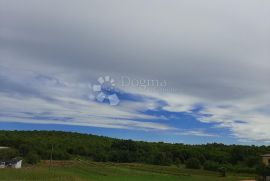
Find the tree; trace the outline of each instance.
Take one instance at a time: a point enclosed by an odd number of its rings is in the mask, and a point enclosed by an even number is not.
[[[171,165],[172,161],[172,157],[171,155],[164,152],[160,152],[162,153],[158,153],[155,158],[154,161],[155,164],[160,165]]]
[[[51,145],[54,144],[53,160],[69,160],[75,157],[83,158],[88,160],[119,162],[133,162],[163,165],[169,165],[173,164],[177,165],[184,164],[191,168],[199,168],[202,164],[206,170],[213,170],[218,171],[219,166],[225,166],[229,171],[236,172],[250,173],[255,172],[255,166],[261,162],[259,155],[270,152],[270,146],[251,146],[231,145],[217,144],[217,143],[202,145],[171,144],[162,142],[156,143],[137,141],[116,139],[112,138],[92,135],[58,131],[0,131],[0,145],[15,148],[19,151],[18,155],[16,150],[11,151],[0,150],[6,153],[0,154],[0,159],[10,159],[14,157],[21,156],[25,159],[27,158],[28,162],[35,163],[40,159],[46,160],[50,157],[51,149]]]
[[[266,181],[266,177],[269,176],[270,176],[270,166],[269,165],[267,166],[263,164],[260,164],[257,168],[257,173],[258,175],[263,177],[263,181]]]
[[[204,168],[205,170],[214,171],[218,171],[220,166],[219,165],[217,162],[211,161],[206,161],[204,164]]]
[[[9,160],[13,158],[18,156],[19,155],[17,150],[12,148],[6,148],[4,149],[0,149],[0,160]]]
[[[196,158],[191,158],[187,160],[186,163],[186,168],[195,169],[200,169],[201,167],[200,165],[200,161]]]
[[[240,161],[243,161],[246,156],[245,148],[244,150],[242,147],[238,146],[234,146],[231,151],[231,160],[230,160],[232,164],[236,164]]]
[[[32,148],[31,146],[26,144],[23,144],[19,146],[19,151],[21,155],[22,156],[26,156]]]
[[[40,160],[40,159],[39,155],[32,151],[28,153],[25,158],[26,162],[30,164],[37,164]]]
[[[259,161],[258,157],[254,156],[250,156],[246,159],[246,163],[248,167],[253,167],[257,165],[258,165]]]

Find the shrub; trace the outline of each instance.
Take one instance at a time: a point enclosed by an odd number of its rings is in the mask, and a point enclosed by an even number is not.
[[[40,156],[34,152],[29,152],[25,158],[25,161],[30,164],[37,164],[40,160]]]
[[[218,169],[222,177],[226,177],[227,168],[225,167],[221,167]]]
[[[168,166],[171,165],[172,162],[171,155],[164,153],[166,152],[162,152],[158,154],[157,154],[154,159],[154,163],[158,165],[164,165]]]
[[[200,169],[201,165],[200,167],[200,161],[196,158],[191,158],[187,160],[186,163],[186,168],[195,169]]]
[[[256,173],[256,169],[254,168],[245,167],[241,167],[237,169],[236,172],[239,173],[248,173],[252,174]]]
[[[211,161],[207,161],[203,164],[205,165],[203,166],[205,170],[214,171],[218,171],[220,166],[217,162]]]
[[[264,180],[266,180],[266,176],[270,175],[270,166],[267,166],[263,164],[261,164],[257,167],[256,171],[259,176],[263,176]]]

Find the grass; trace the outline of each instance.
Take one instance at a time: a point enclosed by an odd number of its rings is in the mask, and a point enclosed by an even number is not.
[[[53,166],[51,170],[49,170],[48,162],[43,161],[43,162],[35,166],[27,166],[21,169],[0,169],[0,181],[6,181],[10,180],[15,181],[21,181],[25,180],[32,181],[63,181],[111,181],[179,181],[237,181],[251,179],[255,177],[248,175],[242,175],[228,174],[228,176],[224,178],[219,176],[217,173],[200,170],[194,170],[182,168],[178,168],[174,166],[158,166],[142,164],[124,164],[106,163],[102,163],[82,161],[54,161]]]

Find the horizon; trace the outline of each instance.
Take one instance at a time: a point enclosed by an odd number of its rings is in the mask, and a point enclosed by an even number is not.
[[[251,146],[260,147],[269,147],[266,145],[258,145],[240,144],[228,144],[219,142],[215,142],[197,143],[193,143],[175,142],[157,141],[152,140],[148,140],[132,139],[118,137],[108,136],[101,134],[101,135],[93,133],[85,132],[81,132],[73,130],[60,130],[54,129],[56,130],[50,129],[40,129],[36,130],[36,129],[27,130],[22,129],[20,130],[16,129],[10,130],[12,129],[0,129],[0,132],[10,132],[8,133],[15,132],[29,132],[27,133],[36,132],[46,132],[65,133],[76,134],[90,136],[102,137],[110,139],[119,140],[126,140],[124,141],[130,140],[136,142],[155,143],[160,143],[176,145],[187,145],[191,146],[196,145],[206,145],[210,144],[215,145],[215,144],[219,145],[230,146],[244,146],[253,147]],[[1,144],[0,146],[1,148]]]
[[[270,145],[270,61],[270,22],[268,18],[270,14],[270,2],[246,0],[235,1],[231,0],[197,2],[193,0],[175,1],[119,1],[115,0],[108,2],[96,0],[76,2],[62,0],[55,2],[50,0],[41,2],[32,0],[11,2],[6,0],[0,2],[0,51],[1,55],[0,74],[0,130],[48,130],[67,131],[140,141],[193,144],[222,143],[228,145],[232,144],[249,145]]]

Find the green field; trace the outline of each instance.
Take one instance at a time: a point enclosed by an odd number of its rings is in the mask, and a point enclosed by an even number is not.
[[[49,169],[49,165],[48,162],[43,162],[35,166],[25,166],[24,168],[15,170],[16,169],[0,169],[0,180],[18,180],[43,180],[56,181],[60,180],[71,181],[149,181],[147,180],[154,181],[214,181],[218,180],[231,181],[237,181],[249,179],[255,178],[251,175],[231,174],[227,174],[227,177],[224,178],[219,176],[219,174],[214,172],[209,172],[201,170],[192,170],[181,168],[174,167],[170,166],[158,166],[139,164],[123,164],[107,163],[103,163],[80,161],[68,161],[62,162],[54,161],[52,169]]]

